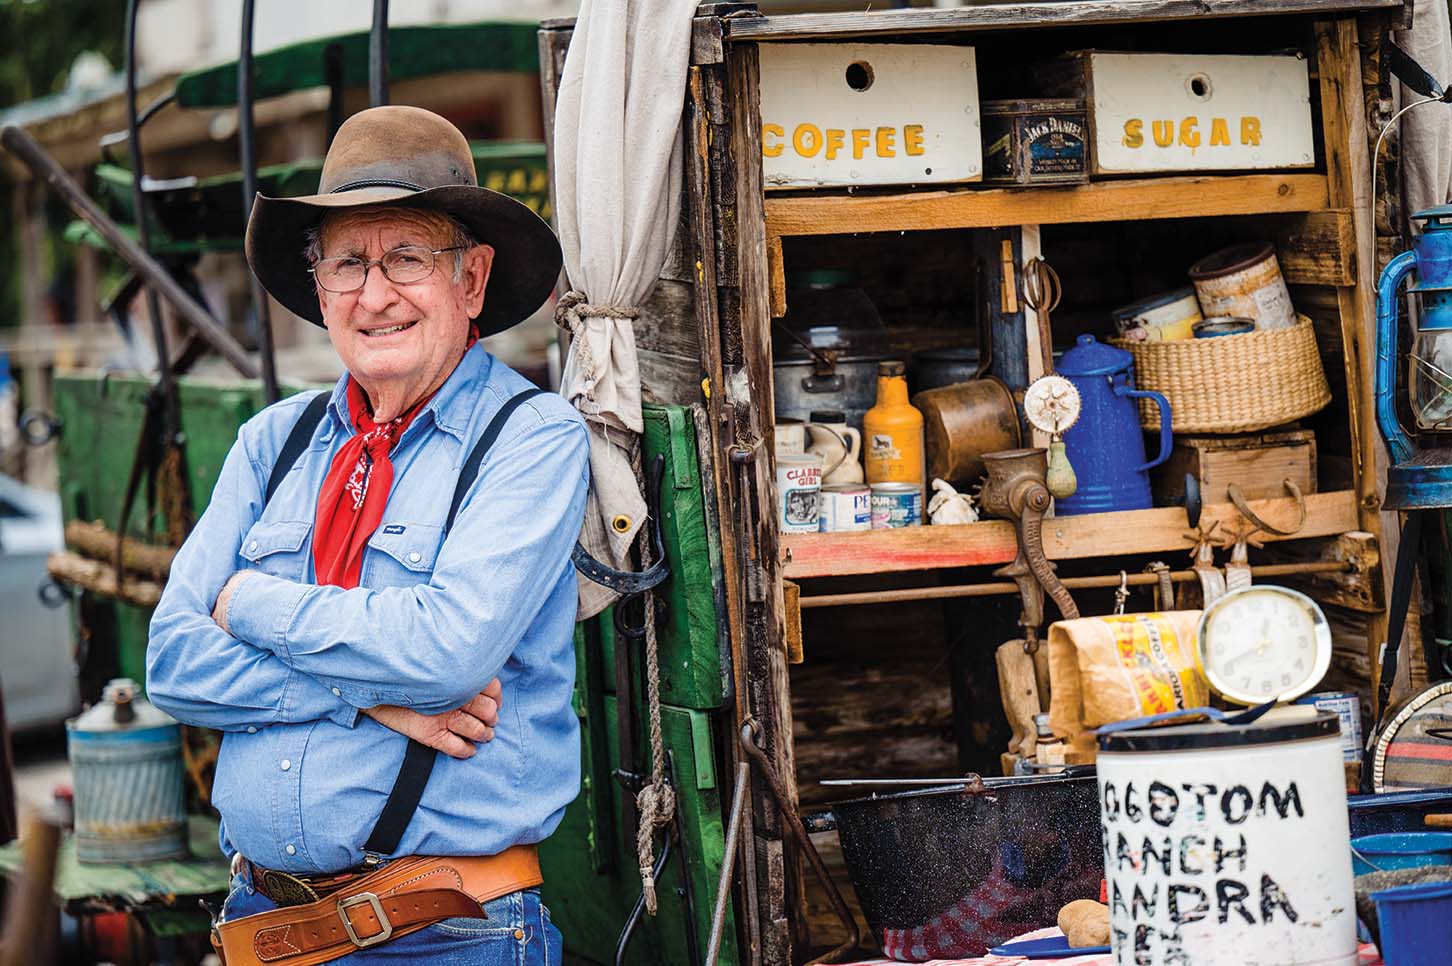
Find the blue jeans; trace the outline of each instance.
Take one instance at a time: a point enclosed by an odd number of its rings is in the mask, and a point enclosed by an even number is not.
[[[531,888],[496,898],[482,905],[487,918],[450,918],[402,937],[349,954],[331,962],[337,966],[504,966],[560,966],[562,959],[562,938],[540,898],[539,889]],[[235,875],[222,911],[225,922],[276,909],[276,904],[255,890],[246,874]]]

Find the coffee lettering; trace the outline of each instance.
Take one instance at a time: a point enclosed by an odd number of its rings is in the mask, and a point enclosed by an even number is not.
[[[803,157],[815,157],[822,147],[822,134],[819,128],[811,124],[802,124],[797,126],[793,133],[793,147],[796,153]]]
[[[1221,800],[1221,812],[1227,823],[1234,825],[1242,824],[1248,819],[1254,807],[1255,801],[1250,791],[1244,786],[1237,785],[1225,791]]]
[[[861,159],[864,155],[869,145],[871,137],[873,132],[867,129],[853,129],[851,133],[852,139],[852,157],[855,159]]]
[[[1173,884],[1168,887],[1167,905],[1170,918],[1176,925],[1196,922],[1205,918],[1209,911],[1209,900],[1204,890],[1195,885]],[[1194,897],[1190,904],[1185,904],[1190,897]]]
[[[1220,924],[1227,924],[1232,909],[1237,912],[1247,924],[1255,925],[1255,920],[1250,911],[1246,909],[1244,900],[1250,895],[1250,890],[1242,883],[1235,880],[1222,879],[1216,881],[1217,911],[1217,919]]]
[[[763,156],[774,158],[782,155],[785,146],[781,141],[786,134],[782,126],[775,124],[763,124],[762,131]],[[775,143],[768,143],[768,139],[776,139]]]
[[[906,154],[910,156],[922,156],[925,152],[923,145],[923,125],[906,125],[903,129],[903,137]]]
[[[1149,791],[1150,802],[1149,815],[1152,821],[1164,827],[1168,827],[1173,824],[1179,807],[1179,797],[1173,788],[1156,780],[1151,785]]]
[[[877,157],[893,158],[896,153],[894,143],[896,132],[893,127],[877,127],[875,134],[875,146]]]
[[[827,129],[825,133],[825,142],[826,148],[824,154],[825,159],[830,160],[834,159],[845,144],[845,131],[841,129]]]

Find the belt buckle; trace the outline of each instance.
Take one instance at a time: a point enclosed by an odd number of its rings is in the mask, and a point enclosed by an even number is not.
[[[281,906],[291,906],[302,905],[317,901],[320,897],[317,891],[309,884],[296,876],[278,870],[261,869],[261,881],[262,891]]]
[[[378,897],[373,892],[362,892],[337,901],[336,907],[350,941],[358,948],[366,948],[387,941],[393,935],[393,927],[389,921]],[[370,905],[381,926],[381,932],[373,936],[362,938],[358,936],[347,914],[347,909],[365,904]]]

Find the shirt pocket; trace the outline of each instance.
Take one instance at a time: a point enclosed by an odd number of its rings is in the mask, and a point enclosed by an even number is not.
[[[408,587],[428,582],[433,573],[442,538],[442,527],[435,525],[398,522],[381,524],[368,541],[369,552],[365,559],[365,571],[361,582],[370,588],[395,587]]]
[[[310,521],[259,521],[248,530],[241,543],[239,555],[257,570],[292,581],[302,581],[307,573],[307,554],[305,550],[312,527]]]

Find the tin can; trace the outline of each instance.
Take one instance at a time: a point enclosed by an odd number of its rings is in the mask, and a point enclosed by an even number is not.
[[[1192,338],[1193,326],[1202,320],[1201,308],[1194,289],[1189,286],[1145,298],[1114,310],[1112,314],[1116,328],[1122,336],[1129,337],[1132,330],[1143,330],[1144,339],[1136,341],[1176,341]]]
[[[871,484],[871,529],[886,529],[917,526],[922,525],[922,490],[917,484],[897,482]]]
[[[1194,325],[1194,338],[1202,339],[1249,333],[1255,331],[1255,323],[1252,319],[1219,316],[1206,319]]]
[[[1271,243],[1263,242],[1238,245],[1218,251],[1194,263],[1189,270],[1202,311],[1207,316],[1229,316],[1254,319],[1258,330],[1294,327],[1297,318]]]
[[[781,533],[798,533],[817,532],[820,527],[819,519],[822,460],[818,454],[782,454],[777,456],[776,476],[779,506],[779,525]]]
[[[821,487],[820,531],[827,532],[861,531],[871,529],[872,523],[872,510],[871,491],[868,486],[861,484],[826,484]]]
[[[1033,184],[1054,183],[1083,183],[1089,181],[1086,150],[1086,111],[1084,99],[987,100],[981,104],[984,147],[984,182],[992,183]]]
[[[1340,720],[1341,744],[1342,759],[1346,762],[1357,762],[1361,760],[1362,746],[1361,711],[1360,699],[1356,693],[1344,691],[1310,693],[1296,700],[1296,704],[1312,705],[1322,710],[1335,713]]]

